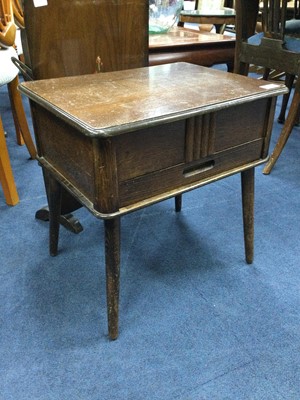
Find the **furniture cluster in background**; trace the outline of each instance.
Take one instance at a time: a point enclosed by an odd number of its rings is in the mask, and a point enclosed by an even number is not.
[[[18,145],[26,144],[31,158],[34,159],[36,155],[36,149],[29,130],[22,102],[21,96],[18,90],[18,76],[19,70],[11,61],[12,58],[18,58],[16,46],[16,36],[17,28],[24,29],[24,22],[22,10],[18,0],[0,0],[0,86],[7,85],[8,87],[13,118],[14,120]],[[0,179],[6,201],[8,205],[15,205],[19,202],[19,198],[12,170],[5,139],[5,133],[0,114]]]
[[[289,91],[283,100],[281,112],[278,118],[284,124],[281,136],[264,170],[265,174],[270,172],[283,149],[294,125],[299,119],[299,91],[297,79],[291,105],[285,119],[289,97],[298,74],[298,61],[300,29],[299,8],[299,1],[276,0],[260,1],[240,0],[232,1],[186,0],[184,8],[180,16],[178,26],[166,34],[149,36],[149,65],[157,65],[172,62],[184,61],[206,66],[222,63],[227,64],[229,72],[233,70],[234,56],[236,60],[236,72],[247,73],[245,68],[247,51],[251,49],[252,55],[248,62],[264,68],[263,79],[273,78],[275,74],[283,74]],[[25,28],[23,9],[19,0],[1,0],[0,21],[0,85],[8,85],[18,144],[26,144],[31,158],[35,158],[35,147],[30,134],[24,112],[20,95],[17,90],[18,82],[18,70],[10,61],[11,57],[20,58],[31,71],[31,62],[27,47],[27,39],[25,46],[26,58],[18,51],[20,45],[16,46],[17,33]],[[40,64],[35,57],[39,57],[44,69],[57,70],[54,75],[80,74],[84,72],[92,72],[93,67],[97,71],[97,60],[89,60],[94,65],[88,70],[75,68],[75,63],[71,63],[73,67],[66,67],[67,58],[76,59],[86,56],[91,57],[86,49],[70,49],[61,53],[51,62],[55,67],[44,65],[49,62],[43,59],[46,53],[35,54],[36,50],[31,48],[32,56],[36,65]],[[5,129],[0,120],[1,162],[0,179],[8,205],[16,205],[19,200],[5,142]],[[139,61],[134,61],[134,66],[147,65],[148,50],[144,49]],[[40,78],[51,77],[52,73],[44,72],[40,73],[32,72]],[[49,47],[47,33],[38,32],[46,36],[40,40]],[[269,47],[265,43],[272,44],[270,56],[261,58],[263,54],[269,54]],[[106,62],[102,70],[116,69],[113,65],[109,67]],[[119,59],[118,63],[122,68],[127,64]],[[59,37],[54,35],[53,44],[59,42]],[[239,26],[236,36],[235,35],[235,26]],[[142,23],[147,24],[145,14]],[[114,8],[108,8],[109,12],[114,12]],[[143,37],[143,46],[147,43]],[[30,40],[34,42],[31,32]],[[247,44],[249,36],[252,40]],[[234,36],[228,33],[234,31]],[[261,36],[255,35],[256,31]]]

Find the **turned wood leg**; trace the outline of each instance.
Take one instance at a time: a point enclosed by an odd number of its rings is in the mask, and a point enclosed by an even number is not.
[[[244,240],[246,261],[249,265],[253,262],[254,246],[254,168],[241,172],[242,194],[243,219],[244,231]]]
[[[176,196],[175,197],[175,210],[176,212],[180,212],[182,207],[182,196],[181,194]]]
[[[60,225],[59,220],[61,212],[61,186],[57,180],[53,178],[49,173],[48,176],[48,193],[49,215],[49,238],[50,256],[56,256],[58,248],[59,228]]]
[[[269,160],[266,164],[263,171],[264,174],[269,174],[274,166],[282,151],[288,139],[297,120],[299,114],[300,96],[300,82],[297,81],[295,91],[286,120],[283,126],[281,133]]]
[[[118,327],[119,293],[120,267],[120,218],[116,216],[116,218],[105,220],[105,251],[106,273],[107,308],[108,320],[108,329],[109,337],[114,341],[118,336]]]

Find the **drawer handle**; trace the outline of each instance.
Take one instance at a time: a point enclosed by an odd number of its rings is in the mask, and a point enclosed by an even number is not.
[[[184,169],[183,172],[184,177],[190,177],[204,172],[209,170],[213,168],[215,164],[215,161],[213,160],[203,163],[194,165],[190,167]]]

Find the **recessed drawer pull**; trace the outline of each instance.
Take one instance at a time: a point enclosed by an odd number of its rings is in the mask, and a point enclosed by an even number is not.
[[[211,160],[204,163],[199,164],[188,167],[183,170],[183,173],[184,177],[190,177],[204,172],[209,170],[213,168],[215,164],[215,160]]]

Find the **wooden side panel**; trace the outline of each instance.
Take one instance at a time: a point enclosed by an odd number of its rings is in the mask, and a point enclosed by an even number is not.
[[[94,73],[96,69],[96,60],[99,55],[101,59],[101,70],[105,72],[145,66],[148,61],[148,2],[141,0],[120,0],[116,1],[108,0],[48,0],[48,5],[35,8],[33,0],[25,0],[24,9],[26,31],[29,53],[26,62],[32,66],[34,79],[41,79]]]
[[[94,191],[94,160],[93,139],[85,136],[80,133],[75,129],[63,121],[36,104],[32,104],[32,109],[34,126],[34,130],[40,133],[36,136],[38,148],[39,158],[44,158],[51,165],[55,166],[56,170],[69,182],[80,190],[89,200],[93,202],[95,196]]]

